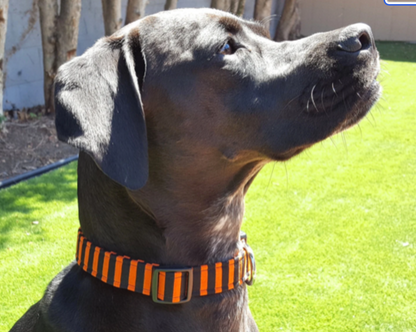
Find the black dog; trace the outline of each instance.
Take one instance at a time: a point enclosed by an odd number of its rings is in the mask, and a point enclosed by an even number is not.
[[[248,307],[246,285],[253,278],[254,262],[250,249],[239,236],[244,207],[244,196],[257,173],[267,162],[287,160],[308,147],[357,123],[369,110],[378,98],[380,89],[375,79],[379,70],[378,54],[370,28],[361,24],[291,42],[276,43],[270,40],[268,32],[261,24],[242,20],[224,12],[208,9],[188,9],[164,12],[142,19],[99,41],[83,55],[62,66],[56,80],[56,126],[60,139],[81,149],[78,167],[79,218],[82,230],[79,234],[77,260],[71,264],[50,283],[43,298],[17,322],[12,331],[70,332],[117,331],[258,331]]]

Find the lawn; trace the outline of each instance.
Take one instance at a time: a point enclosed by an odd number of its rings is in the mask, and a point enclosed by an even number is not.
[[[255,252],[258,270],[256,283],[250,289],[250,308],[261,331],[416,331],[416,81],[416,45],[397,43],[378,43],[383,60],[380,80],[384,88],[384,98],[361,124],[345,133],[316,146],[285,164],[270,165],[261,172],[248,193],[245,219],[243,227]],[[0,192],[0,331],[8,331],[12,325],[42,294],[49,281],[73,259],[77,228],[76,183],[76,163]]]

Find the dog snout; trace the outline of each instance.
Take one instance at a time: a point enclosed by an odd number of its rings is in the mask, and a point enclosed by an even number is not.
[[[367,25],[362,23],[358,23],[347,27],[342,30],[340,34],[338,43],[337,48],[340,52],[349,53],[354,53],[358,52],[362,50],[369,50],[374,47],[374,39],[371,28]]]

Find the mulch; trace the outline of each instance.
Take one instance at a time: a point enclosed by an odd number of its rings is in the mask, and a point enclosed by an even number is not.
[[[55,162],[62,159],[67,158],[78,153],[78,150],[64,143],[58,141],[55,128],[53,116],[48,115],[44,115],[44,110],[38,106],[38,108],[29,110],[24,110],[17,112],[6,112],[6,119],[0,126],[0,181],[1,181]]]

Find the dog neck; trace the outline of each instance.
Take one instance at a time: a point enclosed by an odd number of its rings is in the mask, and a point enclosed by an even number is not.
[[[258,161],[240,164],[217,158],[219,164],[215,165],[208,162],[209,158],[200,161],[204,166],[203,173],[199,174],[198,167],[183,168],[170,162],[169,166],[159,165],[151,169],[159,169],[159,172],[150,172],[149,180],[145,187],[137,191],[130,191],[111,180],[100,171],[93,160],[86,153],[80,153],[78,170],[79,176],[78,187],[80,224],[86,237],[95,244],[108,250],[137,259],[166,265],[185,266],[194,266],[226,260],[234,256],[240,248],[239,236],[244,210],[244,196],[252,180],[264,164]],[[168,179],[161,174],[170,174]]]

